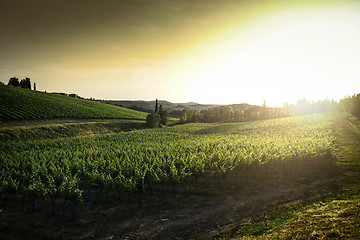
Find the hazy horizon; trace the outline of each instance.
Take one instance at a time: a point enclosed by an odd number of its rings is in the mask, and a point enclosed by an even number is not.
[[[20,79],[28,77],[36,84],[39,91],[75,93],[86,98],[110,100],[148,100],[161,99],[177,103],[195,102],[202,104],[228,104],[245,103],[261,105],[265,99],[268,106],[282,106],[283,102],[295,103],[304,97],[311,102],[324,99],[335,100],[360,92],[360,72],[358,68],[360,61],[360,3],[355,1],[247,1],[149,0],[125,1],[65,0],[46,1],[4,0],[0,12],[0,24],[2,31],[0,42],[0,80],[6,84],[10,77],[16,76]]]

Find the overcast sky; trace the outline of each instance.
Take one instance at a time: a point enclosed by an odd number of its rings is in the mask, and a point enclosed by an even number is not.
[[[302,98],[316,100],[325,98],[336,99],[360,92],[360,4],[356,1],[279,1],[202,0],[2,0],[0,4],[0,81],[7,83],[10,77],[16,76],[20,79],[28,77],[37,84],[37,89],[42,91],[76,93],[84,97],[94,97],[100,99],[135,99],[152,100],[156,98],[174,102],[227,103],[242,103],[261,104],[264,99],[271,105],[281,105],[284,101],[295,102]]]

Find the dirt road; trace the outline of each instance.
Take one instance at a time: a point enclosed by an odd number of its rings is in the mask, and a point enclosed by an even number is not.
[[[101,124],[112,123],[143,123],[146,121],[144,120],[139,120],[117,119],[111,119],[107,120],[101,119],[56,119],[52,120],[38,120],[26,121],[14,122],[4,123],[0,124],[0,130],[5,129],[29,128],[42,127],[46,127],[59,126],[68,125],[89,124],[96,124],[103,123]]]

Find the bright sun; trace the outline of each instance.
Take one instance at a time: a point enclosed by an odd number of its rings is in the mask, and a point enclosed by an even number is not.
[[[302,98],[313,100],[328,98],[338,99],[347,95],[351,90],[351,86],[343,86],[341,81],[345,78],[354,83],[359,79],[358,64],[360,60],[360,36],[359,27],[360,17],[357,11],[349,8],[329,7],[299,8],[288,11],[281,11],[267,17],[251,23],[245,28],[230,33],[226,37],[216,38],[200,51],[193,54],[181,68],[181,77],[193,83],[188,95],[198,96],[199,101],[213,103],[234,103],[247,102],[255,104],[261,104],[264,98],[272,106],[281,106],[285,101],[294,102]]]

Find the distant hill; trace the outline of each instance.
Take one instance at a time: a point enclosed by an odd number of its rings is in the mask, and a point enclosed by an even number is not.
[[[70,118],[79,119],[146,119],[147,114],[146,113],[111,105],[89,100],[81,99],[73,97],[36,91],[12,86],[0,85],[0,121],[2,122],[15,120],[36,119]]]
[[[151,101],[135,100],[103,100],[100,102],[114,105],[129,108],[141,110],[146,112],[150,112],[154,110],[155,106],[155,100]],[[201,110],[199,111],[206,109],[220,106],[221,105],[211,104],[200,104],[192,102],[186,103],[172,103],[168,101],[163,100],[159,100],[159,105],[161,104],[163,108],[169,112],[171,112],[175,110],[183,110],[184,108],[188,108],[196,110]]]

